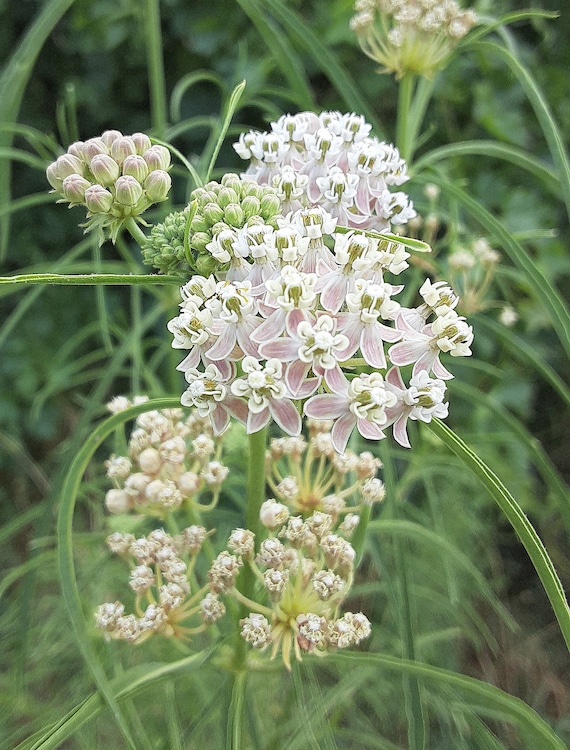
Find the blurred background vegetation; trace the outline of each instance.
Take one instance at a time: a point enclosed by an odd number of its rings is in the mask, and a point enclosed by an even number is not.
[[[319,40],[355,84],[354,91],[330,72],[320,51],[261,0],[161,0],[160,8],[166,89],[173,97],[168,122],[152,111],[148,74],[150,0],[75,0],[64,13],[39,47],[16,112],[13,77],[0,78],[0,119],[20,125],[0,130],[0,214],[3,254],[1,274],[40,271],[138,270],[141,257],[125,243],[96,250],[78,227],[82,211],[53,205],[43,169],[70,142],[95,136],[111,127],[128,134],[140,130],[170,141],[196,165],[208,143],[211,123],[217,121],[227,93],[244,78],[248,83],[232,133],[252,127],[263,129],[282,112],[311,108],[351,110],[361,98],[376,121],[378,137],[395,139],[396,84],[362,54],[348,25],[352,10],[349,0],[288,0],[285,4]],[[4,646],[0,660],[0,740],[7,749],[60,715],[88,692],[88,683],[60,601],[55,567],[54,520],[62,471],[113,395],[139,390],[156,396],[179,389],[169,352],[164,352],[164,322],[176,307],[176,289],[169,308],[141,327],[156,298],[118,288],[41,287],[0,291],[0,552],[6,576],[0,587],[0,632]],[[409,551],[423,660],[487,680],[528,702],[570,742],[570,662],[547,601],[523,548],[484,492],[423,430],[410,457],[391,456],[403,477],[398,496],[400,517],[434,529],[465,555],[490,584],[492,607],[471,575],[440,559],[434,547],[414,540]],[[458,387],[452,394],[449,424],[480,453],[514,493],[544,540],[566,587],[570,583],[569,512],[559,488],[570,479],[569,412],[558,390],[532,366],[532,355],[565,377],[567,370],[563,350],[527,282],[504,255],[489,298],[500,302],[473,316],[476,361],[455,367]],[[417,156],[452,142],[487,138],[525,149],[550,164],[551,158],[538,122],[520,86],[502,61],[475,49],[456,57],[437,81]],[[569,299],[568,218],[557,193],[514,165],[484,157],[466,156],[447,160],[444,173],[480,201],[520,239],[543,275]],[[509,26],[503,37],[535,77],[567,139],[570,120],[570,11],[563,0],[480,0],[473,5],[479,14],[496,16],[531,6],[561,12],[558,20],[530,19]],[[362,575],[362,598],[374,591],[366,610],[378,625],[375,648],[399,654],[398,630],[385,589],[395,562],[388,538],[373,535]],[[102,471],[90,475],[77,529],[101,533],[78,538],[87,609],[101,599],[110,579],[101,580]],[[483,232],[447,200],[430,207],[420,183],[405,186],[421,214],[436,210],[440,228],[435,247],[443,268],[449,253]],[[0,0],[0,61],[6,74],[32,22],[55,2]],[[476,730],[441,696],[432,695],[430,708],[441,721],[432,727],[432,748],[475,747]],[[380,725],[392,718],[400,695],[393,679],[375,687],[387,715],[375,708]],[[112,730],[99,726],[64,747],[118,746]],[[143,334],[146,366],[133,378],[129,333]],[[380,747],[406,747],[402,708],[385,736],[394,744]],[[188,187],[176,180],[172,202],[153,213],[154,220],[187,201]],[[217,159],[220,171],[243,169],[229,144]],[[519,313],[510,332],[496,323],[506,302]],[[123,657],[129,660],[164,657],[165,646],[157,646]],[[421,597],[441,584],[445,590],[445,610]],[[199,707],[206,708],[220,678],[213,672]],[[460,633],[429,640],[429,633],[452,623]],[[506,748],[520,747],[507,730],[495,730]],[[283,45],[277,49],[267,29],[283,29]],[[181,695],[194,696],[198,683],[187,683]],[[368,688],[365,683],[352,688],[360,700]],[[347,733],[343,747],[360,747]],[[444,584],[452,566],[454,591]]]

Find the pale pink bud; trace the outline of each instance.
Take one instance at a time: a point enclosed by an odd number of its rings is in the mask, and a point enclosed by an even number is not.
[[[68,148],[68,153],[76,157],[81,160],[84,160],[84,145],[85,145],[83,141],[78,141],[71,144]]]
[[[104,142],[101,138],[93,138],[86,141],[83,145],[82,151],[84,159],[89,162],[92,158],[98,154],[108,154],[109,150]]]
[[[143,154],[143,156],[149,167],[149,171],[158,170],[164,170],[168,168],[170,164],[170,153],[166,147],[156,144],[147,149]]]
[[[124,160],[122,170],[124,175],[130,175],[136,178],[141,183],[143,183],[147,176],[149,171],[147,163],[141,155],[129,155]]]
[[[84,169],[84,165],[80,159],[68,153],[66,153],[59,157],[55,162],[57,174],[62,180],[73,174],[78,175],[83,175]]]
[[[91,213],[106,213],[110,210],[114,200],[112,193],[99,184],[89,186],[85,191],[84,198],[85,205]]]
[[[126,206],[134,206],[139,200],[143,193],[142,185],[133,177],[129,175],[125,175],[118,178],[115,184],[115,193],[117,202]]]
[[[136,154],[136,147],[132,138],[128,136],[122,136],[121,138],[117,138],[111,145],[111,156],[116,160],[119,165],[122,165],[127,156]]]
[[[101,139],[104,143],[109,149],[114,141],[118,138],[122,137],[122,133],[117,130],[107,130],[101,135]]]
[[[132,134],[131,138],[135,144],[137,154],[142,155],[146,151],[151,148],[151,142],[149,137],[145,133],[137,132]]]
[[[155,170],[150,172],[144,183],[146,194],[148,199],[153,202],[159,202],[164,200],[167,198],[172,182],[169,174],[162,170]]]
[[[91,183],[79,174],[72,174],[64,178],[62,185],[62,196],[68,201],[73,204],[78,204],[83,202],[86,189],[90,187]]]
[[[59,176],[56,162],[53,162],[47,167],[46,172],[46,176],[48,181],[52,187],[59,192],[61,191],[62,182],[62,178]]]
[[[99,154],[94,156],[90,163],[90,169],[98,183],[102,185],[111,185],[116,181],[120,174],[120,170],[119,166],[112,157],[106,154]]]

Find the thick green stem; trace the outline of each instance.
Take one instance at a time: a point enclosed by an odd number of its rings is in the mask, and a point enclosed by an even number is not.
[[[181,282],[180,277],[154,274],[137,275],[131,274],[65,274],[37,273],[0,277],[0,285],[39,285],[43,284],[62,285],[145,285],[164,284],[180,286]]]
[[[411,73],[406,73],[401,79],[399,87],[398,112],[396,134],[396,143],[401,155],[404,159],[408,160],[413,150],[409,120],[412,101],[415,77]]]
[[[144,16],[145,20],[145,33],[147,52],[147,60],[153,134],[159,138],[164,138],[167,124],[167,103],[163,57],[162,38],[160,18],[159,0],[146,0]]]
[[[126,230],[130,233],[133,238],[141,248],[146,245],[148,239],[140,227],[135,220],[131,216],[124,221],[124,226]]]

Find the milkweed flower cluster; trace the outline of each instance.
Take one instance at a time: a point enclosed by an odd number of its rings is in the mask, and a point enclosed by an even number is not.
[[[121,227],[129,217],[142,223],[140,215],[152,205],[166,199],[171,186],[171,180],[168,170],[170,166],[170,154],[167,148],[157,144],[153,145],[145,133],[136,133],[127,137],[117,130],[107,130],[99,137],[71,144],[66,153],[49,165],[46,171],[47,178],[54,191],[62,196],[60,202],[68,202],[70,206],[83,205],[87,210],[86,232],[95,229],[107,233],[114,242]]]
[[[160,528],[137,538],[133,534],[115,532],[107,538],[107,544],[111,552],[121,556],[130,563],[129,585],[134,593],[133,612],[127,613],[125,604],[118,600],[101,604],[95,614],[96,627],[103,632],[106,638],[140,644],[154,634],[185,639],[202,631],[225,614],[225,605],[210,593],[207,584],[191,593],[190,581],[194,571],[195,563],[207,534],[206,529],[200,526],[188,526],[178,535],[174,537]]]
[[[309,112],[283,116],[271,124],[271,132],[250,131],[241,135],[234,147],[239,156],[250,163],[243,177],[274,188],[281,202],[281,212],[286,215],[303,208],[320,206],[337,221],[339,226],[389,232],[391,226],[405,225],[416,214],[406,193],[394,189],[409,180],[406,165],[397,148],[370,135],[371,127],[361,115],[328,111],[319,115]]]
[[[114,515],[131,512],[161,518],[180,508],[189,507],[199,510],[207,510],[215,507],[229,470],[219,461],[222,448],[220,441],[213,436],[209,421],[202,418],[195,412],[185,416],[182,409],[150,410],[138,416],[129,440],[127,456],[112,455],[105,463],[108,477],[115,486],[106,493],[105,503],[108,511]],[[115,412],[127,407],[131,403],[126,399],[119,397],[110,403],[110,410]]]
[[[430,78],[438,70],[443,67],[459,41],[470,31],[477,19],[473,9],[463,10],[455,0],[356,0],[354,7],[356,12],[351,21],[351,27],[357,35],[360,46],[366,55],[382,65],[383,72],[393,72],[398,77],[411,73]]]
[[[232,417],[245,424],[248,434],[262,429],[272,418],[290,437],[301,434],[301,419],[295,402],[304,402],[305,417],[334,420],[332,439],[334,448],[342,454],[354,427],[366,438],[377,440],[385,436],[384,430],[392,425],[395,438],[401,445],[410,446],[405,427],[408,419],[424,421],[446,416],[445,381],[453,376],[440,361],[440,355],[468,356],[473,335],[470,325],[454,311],[458,298],[447,284],[426,279],[420,290],[421,305],[409,309],[393,299],[405,286],[394,282],[408,266],[409,253],[399,239],[357,230],[335,231],[337,220],[320,206],[296,211],[276,229],[264,223],[237,230],[221,230],[207,247],[227,269],[207,277],[196,275],[181,289],[180,313],[167,324],[173,336],[173,347],[189,352],[177,368],[184,373],[188,386],[182,397],[182,404],[195,407],[201,416],[210,418],[216,436],[224,431]],[[348,379],[355,364],[371,369]],[[412,364],[411,378],[407,381],[400,369]]]

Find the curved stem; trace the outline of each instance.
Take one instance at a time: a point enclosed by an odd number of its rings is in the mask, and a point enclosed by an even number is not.
[[[160,18],[159,0],[146,0],[144,17],[145,21],[145,32],[147,52],[147,62],[153,133],[160,138],[164,138],[167,124],[167,102],[164,69],[162,41]]]

